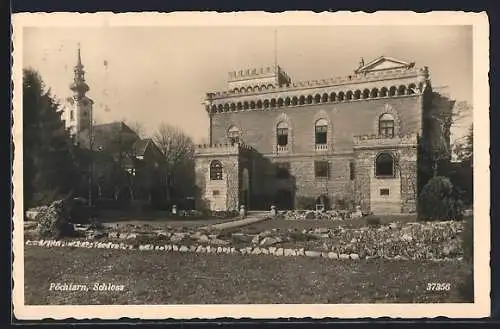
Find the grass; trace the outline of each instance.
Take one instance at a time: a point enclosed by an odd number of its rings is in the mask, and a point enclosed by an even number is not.
[[[406,303],[473,302],[464,298],[462,285],[473,270],[464,262],[385,261],[381,260],[359,261],[343,261],[301,257],[290,257],[222,255],[152,251],[54,248],[50,249],[25,246],[25,301],[27,305],[140,304],[225,304],[268,303]],[[90,288],[95,282],[125,285],[125,290],[121,292],[71,292],[49,291],[49,283],[87,284]],[[426,291],[427,284],[433,282],[451,282],[451,291]]]

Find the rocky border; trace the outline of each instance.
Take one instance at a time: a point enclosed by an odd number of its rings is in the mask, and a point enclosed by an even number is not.
[[[89,241],[82,241],[78,240],[74,241],[48,240],[39,239],[41,240],[27,240],[24,245],[49,248],[56,247],[62,247],[96,249],[112,249],[150,251],[179,252],[184,253],[189,252],[203,254],[223,254],[246,255],[269,255],[281,257],[300,256],[315,258],[321,258],[337,260],[383,259],[388,260],[417,260],[417,258],[409,258],[402,256],[389,257],[385,256],[380,257],[368,256],[362,258],[357,254],[340,254],[333,252],[306,250],[302,248],[297,249],[272,247],[267,248],[263,247],[249,247],[241,248],[216,246],[194,245],[188,246],[175,244],[159,245],[148,244],[136,246],[130,244],[120,243]],[[443,261],[462,261],[462,257],[456,258],[426,259],[426,261],[442,262]]]

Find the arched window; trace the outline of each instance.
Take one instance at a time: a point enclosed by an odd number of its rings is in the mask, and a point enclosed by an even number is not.
[[[379,90],[377,88],[373,88],[370,94],[370,97],[375,98],[377,98],[379,93]]]
[[[376,157],[375,164],[375,175],[378,176],[384,176],[388,177],[390,176],[394,176],[394,160],[393,156],[389,153],[381,153]]]
[[[315,124],[315,144],[327,144],[327,139],[328,123],[326,119],[319,119]]]
[[[385,113],[380,116],[379,121],[379,135],[388,138],[393,138],[395,134],[394,123],[394,118],[391,114],[387,113]]]
[[[277,145],[280,146],[284,146],[288,145],[288,125],[286,122],[282,121],[277,125]]]
[[[213,160],[210,164],[210,180],[222,180],[223,178],[223,168],[221,162],[217,160]]]
[[[363,92],[362,98],[365,99],[366,99],[370,97],[370,91],[369,89],[365,89]]]
[[[308,104],[312,104],[313,100],[313,96],[312,95],[308,95],[306,99],[306,103]]]
[[[240,131],[237,127],[233,126],[228,130],[228,138],[231,144],[239,143],[240,139]]]
[[[328,94],[324,93],[326,94],[323,94],[322,98],[322,102],[324,103],[328,102],[329,96],[328,98]]]
[[[320,103],[321,101],[321,96],[320,94],[316,94],[314,100],[315,103]]]
[[[359,100],[361,97],[361,92],[360,90],[356,90],[354,93],[354,98],[355,100]]]

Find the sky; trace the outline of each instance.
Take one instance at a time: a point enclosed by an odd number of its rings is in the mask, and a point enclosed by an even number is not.
[[[288,74],[294,82],[350,75],[363,57],[365,63],[383,55],[429,67],[433,88],[446,87],[446,93],[454,99],[472,104],[473,87],[472,30],[470,26],[452,26],[248,26],[226,27],[222,26],[80,27],[25,27],[23,33],[23,67],[36,69],[55,97],[62,100],[71,95],[70,87],[79,44],[90,90],[87,95],[94,100],[94,117],[98,123],[122,120],[131,123],[138,122],[144,127],[146,135],[152,135],[161,122],[177,126],[199,143],[207,138],[209,120],[202,103],[206,92],[226,90],[229,71],[272,65],[277,54],[278,63]],[[455,138],[465,134],[469,121],[459,122],[453,134]]]

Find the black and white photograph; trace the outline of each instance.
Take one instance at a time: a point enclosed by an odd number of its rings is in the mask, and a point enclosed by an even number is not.
[[[421,14],[405,12],[363,14],[339,13],[183,13],[166,14],[58,13],[13,15],[14,159],[14,312],[18,318],[118,318],[135,316],[149,319],[223,317],[341,317],[488,316],[490,308],[489,227],[489,150],[488,19],[485,13],[446,12]]]

